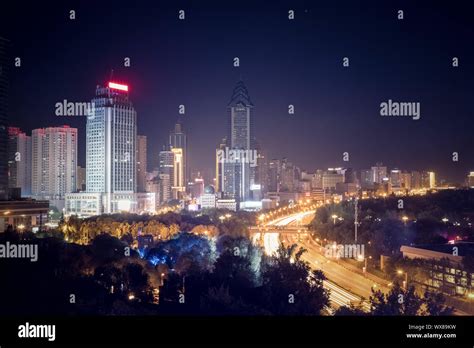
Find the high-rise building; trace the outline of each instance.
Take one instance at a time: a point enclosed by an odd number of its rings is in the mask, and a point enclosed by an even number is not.
[[[147,137],[142,135],[138,135],[137,138],[136,154],[137,164],[137,192],[144,192],[146,191],[147,157]]]
[[[402,172],[398,169],[392,169],[390,172],[390,181],[392,188],[400,188],[402,185]]]
[[[280,187],[279,191],[286,192],[296,192],[298,185],[299,172],[299,168],[295,166],[284,157],[281,162],[280,177]]]
[[[319,169],[313,174],[313,176],[311,180],[311,185],[313,189],[317,188],[318,189],[322,188],[322,179],[324,172],[323,170]]]
[[[322,181],[322,188],[326,191],[335,191],[338,183],[343,183],[344,181],[344,174],[341,172],[333,168],[331,168],[323,174]]]
[[[370,169],[372,169],[372,179],[373,183],[381,184],[383,183],[383,179],[387,177],[387,168],[385,165],[384,167],[382,163],[378,163]]]
[[[66,210],[68,214],[91,215],[106,213],[114,213],[123,211],[130,212],[139,212],[141,206],[145,205],[140,200],[154,201],[154,193],[148,193],[137,194],[137,114],[129,97],[129,86],[113,82],[109,82],[106,86],[97,86],[96,95],[92,102],[93,106],[92,111],[87,117],[86,132],[86,192],[69,195],[66,204]]]
[[[372,169],[364,169],[360,171],[360,184],[362,189],[368,189],[373,188],[373,183],[374,185],[373,178]]]
[[[253,122],[252,111],[254,106],[250,99],[248,91],[243,81],[239,81],[233,91],[232,97],[227,107],[228,113],[228,146],[233,149],[251,149],[255,148],[255,141],[253,133]]]
[[[412,171],[411,174],[411,188],[414,189],[419,189],[423,187],[423,185],[422,174],[418,171]]]
[[[252,111],[254,106],[250,99],[248,91],[243,82],[239,81],[233,91],[231,99],[227,106],[228,118],[228,132],[225,149],[218,149],[217,161],[220,162],[221,182],[216,185],[226,198],[235,199],[238,207],[241,202],[251,199],[251,187],[256,184],[255,179],[256,163],[252,164],[249,158],[253,157],[257,160],[256,152],[256,144],[253,132],[253,120]],[[222,151],[226,151],[224,155]]]
[[[431,171],[429,173],[428,171],[429,188],[432,189],[436,187],[436,176],[435,172]]]
[[[31,154],[32,150],[31,141],[31,137],[27,135],[18,128],[9,126],[8,131],[9,142],[8,140],[8,151],[9,155],[8,166],[8,170],[9,188],[20,188],[22,196],[31,196],[31,175],[32,161]]]
[[[8,199],[8,153],[7,149],[8,139],[8,105],[9,83],[9,59],[8,52],[9,41],[1,37],[0,38],[0,200]]]
[[[188,167],[188,158],[187,137],[184,132],[182,122],[178,120],[173,131],[170,132],[169,137],[169,146],[173,149],[181,149],[182,156],[181,161],[182,171],[183,175],[182,180],[183,178],[183,188],[187,183],[189,178]]]
[[[155,195],[155,211],[161,205],[162,201],[161,186],[161,182],[159,178],[159,174],[158,173],[155,175],[151,175],[148,177],[147,175],[146,186],[146,192],[154,193]]]
[[[193,184],[192,185],[192,189],[191,193],[193,198],[198,198],[202,196],[204,192],[204,180],[201,176],[194,178]]]
[[[137,115],[128,95],[128,86],[109,82],[108,87],[97,86],[96,96],[92,101],[94,107],[91,115],[87,117],[86,134],[86,186],[88,192],[106,193],[105,212],[112,212],[116,207],[111,198],[113,193],[121,193],[130,194],[136,192],[136,121]]]
[[[407,172],[402,172],[401,175],[401,185],[404,189],[409,190],[412,188],[412,177],[411,173]]]
[[[51,201],[51,205],[53,205],[60,209],[64,208],[64,200],[67,193],[75,192],[76,188],[77,152],[77,129],[66,126],[60,127],[51,127],[32,130],[32,195],[39,199],[47,199]]]
[[[346,168],[344,171],[344,183],[352,184],[357,183],[357,177],[356,172],[352,169],[354,168]]]
[[[268,192],[279,192],[280,190],[280,185],[281,165],[280,160],[276,159],[272,159],[268,164],[268,175],[267,173],[268,182],[267,186],[268,188]]]
[[[160,173],[159,176],[159,190],[161,195],[160,196],[160,204],[161,204],[165,203],[173,198],[171,189],[172,183],[171,178],[170,180],[170,175],[165,173]]]
[[[183,148],[171,148],[171,152],[173,153],[173,172],[172,195],[174,199],[181,199],[185,191],[184,171],[184,167]]]
[[[174,152],[170,150],[165,147],[159,154],[159,171],[162,189],[162,201],[159,203],[163,203],[172,198],[172,187],[174,183]]]

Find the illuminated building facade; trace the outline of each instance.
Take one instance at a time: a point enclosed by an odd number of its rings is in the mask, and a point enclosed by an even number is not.
[[[32,149],[31,144],[31,136],[27,135],[18,128],[14,127],[9,127],[8,130],[8,174],[9,188],[21,188],[21,192],[22,196],[31,196],[31,153]]]
[[[60,127],[51,127],[32,130],[32,197],[39,199],[45,199],[50,200],[51,204],[61,210],[64,206],[65,195],[76,191],[77,150],[77,129],[66,126]]]
[[[93,110],[87,118],[86,133],[86,192],[67,195],[66,214],[75,214],[85,216],[107,213],[128,212],[139,212],[141,206],[154,206],[154,203],[146,204],[139,201],[143,199],[153,201],[149,196],[155,194],[137,195],[137,114],[129,98],[129,89],[127,85],[110,82],[106,87],[97,86],[96,97],[92,100]]]

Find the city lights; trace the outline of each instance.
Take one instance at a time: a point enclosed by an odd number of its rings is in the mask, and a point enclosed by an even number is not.
[[[1,348],[12,344],[101,345],[165,345],[238,342],[264,343],[361,345],[422,344],[471,345],[474,319],[474,125],[471,100],[474,57],[472,12],[468,2],[403,2],[375,1],[365,4],[347,0],[340,2],[178,2],[129,3],[121,0],[88,6],[50,2],[29,5],[13,1],[0,8],[0,289]]]
[[[114,89],[120,90],[123,91],[128,91],[129,89],[129,87],[127,85],[115,83],[113,82],[109,82],[108,85],[109,88]]]

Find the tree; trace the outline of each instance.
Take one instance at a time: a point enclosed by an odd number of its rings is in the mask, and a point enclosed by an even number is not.
[[[454,311],[454,307],[449,307],[445,305],[445,297],[441,293],[437,293],[426,291],[424,294],[424,306],[425,308],[422,313],[423,315],[442,316],[446,316],[453,315]]]
[[[374,291],[372,288],[372,295],[369,300],[371,305],[371,311],[373,315],[417,315],[418,312],[422,304],[422,300],[416,295],[415,290],[413,286],[406,290],[401,288],[399,284],[395,283],[389,293],[385,295],[380,290]]]
[[[322,311],[329,303],[329,294],[323,287],[323,281],[325,278],[321,271],[312,271],[308,263],[303,261],[301,257],[305,250],[301,248],[296,252],[296,245],[285,247],[281,244],[275,255],[269,260],[269,264],[263,274],[263,285],[261,302],[264,308],[276,315],[320,315]]]
[[[362,306],[357,306],[351,303],[350,306],[342,306],[337,309],[334,314],[336,316],[364,316],[369,315],[360,307]]]

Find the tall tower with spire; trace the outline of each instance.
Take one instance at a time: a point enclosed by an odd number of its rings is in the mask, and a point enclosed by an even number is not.
[[[231,99],[227,106],[228,114],[228,146],[233,149],[240,149],[249,150],[255,147],[255,140],[253,134],[253,120],[252,113],[254,106],[250,99],[248,91],[243,81],[239,80],[233,91]]]
[[[227,129],[226,146],[225,151],[235,153],[245,151],[247,154],[255,150],[255,141],[253,131],[253,111],[254,105],[251,100],[247,89],[241,78],[237,83],[233,91],[230,101],[227,106]],[[252,167],[247,158],[238,158],[226,156],[221,156],[223,162],[217,164],[219,176],[215,179],[221,179],[217,186],[226,198],[234,198],[238,204],[251,199],[251,190],[252,180],[255,176],[255,167]]]

